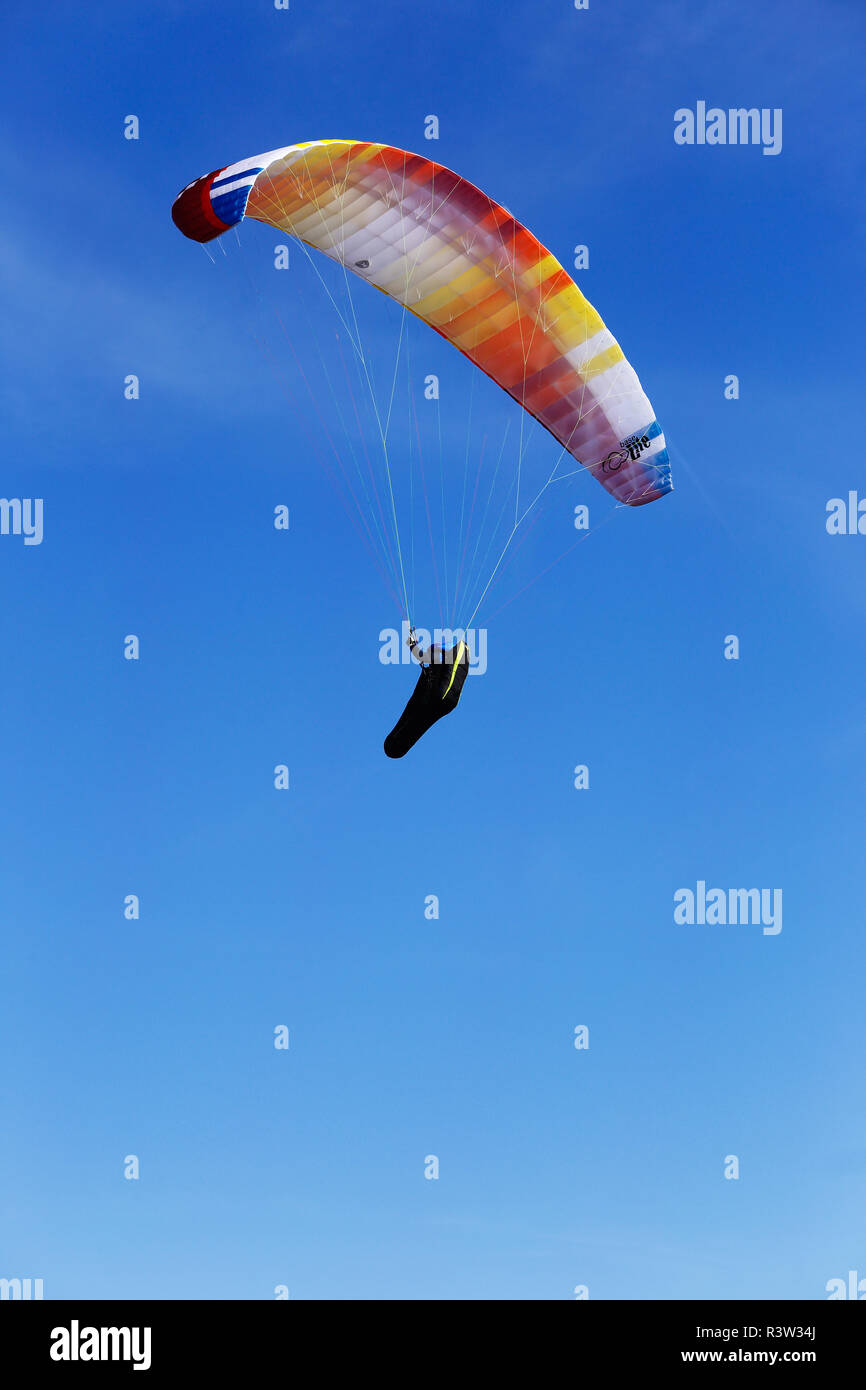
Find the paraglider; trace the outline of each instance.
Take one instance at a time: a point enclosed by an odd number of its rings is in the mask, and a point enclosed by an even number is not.
[[[435,644],[426,649],[422,649],[412,628],[407,642],[412,656],[422,667],[415,689],[397,724],[384,742],[384,752],[391,758],[402,758],[418,740],[433,724],[456,708],[469,670],[469,650],[465,641],[459,639],[452,648],[445,649]]]
[[[507,210],[467,180],[430,159],[385,144],[342,140],[320,140],[283,147],[218,169],[186,186],[174,203],[171,216],[185,236],[205,244],[248,217],[278,228],[393,299],[461,352],[555,438],[562,450],[548,478],[529,503],[520,509],[522,450],[518,450],[514,521],[467,624],[471,624],[520,526],[552,483],[562,480],[558,464],[565,454],[594,476],[619,505],[636,509],[671,491],[670,463],[664,435],[635,372],[614,337],[558,260]],[[456,707],[469,668],[465,644],[460,643],[436,660],[424,661],[416,690],[385,746],[388,756],[401,757],[433,723]],[[376,415],[390,499],[388,523],[393,539],[393,572],[410,629],[412,616],[385,423]]]

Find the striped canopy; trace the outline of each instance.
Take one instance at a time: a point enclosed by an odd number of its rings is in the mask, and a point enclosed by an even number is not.
[[[247,216],[281,229],[328,256],[417,315],[478,366],[544,426],[621,503],[639,507],[671,491],[670,465],[664,437],[636,374],[609,330],[559,262],[512,214],[471,183],[433,160],[386,145],[349,140],[321,140],[290,146],[225,167],[193,182],[178,196],[171,213],[182,233],[202,243],[213,239]]]

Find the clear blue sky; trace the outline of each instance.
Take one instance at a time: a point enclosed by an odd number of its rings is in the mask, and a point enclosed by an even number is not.
[[[138,0],[126,5],[5,7],[3,497],[45,499],[43,544],[0,535],[3,724],[0,1276],[44,1278],[46,1297],[269,1298],[280,1283],[296,1298],[568,1298],[580,1283],[596,1298],[824,1297],[826,1280],[866,1266],[863,1040],[866,536],[827,536],[826,501],[866,487],[863,451],[863,10],[853,2],[642,0],[422,6],[321,0],[278,12],[265,0]],[[489,671],[469,681],[459,710],[395,765],[380,750],[413,678],[378,662],[378,632],[400,618],[259,354],[231,255],[212,264],[169,220],[174,194],[198,174],[278,145],[326,136],[368,138],[430,153],[497,196],[565,262],[586,243],[591,265],[578,280],[633,360],[672,445],[675,493],[642,510],[621,512],[489,621]],[[783,110],[783,151],[674,144],[674,110],[701,102]],[[676,925],[672,895],[697,884],[783,889],[784,929]],[[512,593],[570,542],[574,502],[606,516],[607,496],[584,477],[521,553]],[[285,301],[314,287],[297,258],[282,280],[269,267],[274,235],[248,224],[239,251]],[[445,455],[465,448],[471,369],[451,354]],[[473,430],[502,430],[512,403],[485,394]],[[388,305],[356,297],[378,347]],[[288,535],[269,525],[278,502],[292,508]],[[125,634],[141,637],[141,661],[123,660]],[[291,790],[273,789],[275,764],[289,764]],[[123,920],[128,893],[141,895],[141,920]],[[123,400],[126,374],[140,376],[141,400]],[[123,1180],[125,1155],[139,1155],[140,1181]],[[292,1031],[288,1054],[271,1044],[278,1024]],[[425,895],[440,895],[440,919],[424,920]],[[723,659],[725,635],[740,637],[740,660]],[[140,117],[140,140],[122,138],[127,114]],[[590,767],[589,790],[573,789],[575,765]],[[423,140],[429,113],[440,117],[440,141]],[[727,1154],[739,1156],[740,1180],[723,1180]],[[439,1181],[424,1180],[426,1154],[440,1158]],[[728,373],[740,377],[740,400],[723,398]],[[571,1045],[578,1024],[590,1028],[589,1051]]]

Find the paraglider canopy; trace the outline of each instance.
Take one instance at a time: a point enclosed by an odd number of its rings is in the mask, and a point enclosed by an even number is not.
[[[513,215],[470,182],[432,160],[387,145],[349,140],[319,140],[277,149],[216,170],[186,186],[175,202],[171,214],[183,234],[202,243],[212,240],[248,216],[290,233],[406,307],[459,349],[532,415],[621,503],[640,507],[671,491],[670,466],[664,436],[637,377],[615,339],[557,259]]]
[[[621,508],[640,508],[671,491],[670,465],[664,435],[636,374],[615,338],[556,257],[506,208],[469,181],[431,159],[385,144],[346,140],[319,140],[282,147],[218,169],[190,183],[176,199],[171,216],[184,235],[206,245],[248,217],[282,231],[300,243],[338,314],[341,331],[335,335],[342,367],[342,334],[354,353],[358,378],[371,398],[374,432],[363,429],[353,396],[353,423],[343,430],[352,453],[359,439],[364,462],[354,457],[361,494],[369,507],[368,546],[384,563],[410,629],[414,604],[414,531],[407,551],[401,543],[399,514],[415,519],[421,495],[433,552],[433,524],[424,477],[421,441],[411,384],[408,392],[417,445],[419,490],[414,487],[413,445],[398,452],[388,445],[398,368],[408,313],[431,329],[480,370],[472,375],[472,391],[483,374],[517,403],[520,424],[514,469],[499,470],[506,440],[499,451],[486,501],[479,496],[483,441],[473,488],[465,470],[456,527],[447,522],[442,468],[441,528],[458,539],[451,586],[443,564],[448,627],[467,633],[517,533],[553,484],[587,470]],[[461,641],[438,660],[423,661],[416,688],[384,748],[389,757],[401,758],[433,724],[456,707],[469,669],[468,651]],[[374,376],[350,289],[351,281],[367,283],[404,309],[393,370],[386,373],[385,402],[376,399]],[[559,443],[561,453],[539,485],[526,486],[524,424],[531,416]],[[319,253],[339,267],[348,303],[345,316],[318,270]],[[382,505],[367,448],[368,439],[380,453],[388,489]],[[401,471],[408,476],[409,508],[398,506],[395,482]],[[467,544],[478,501],[481,522],[474,550]],[[301,354],[294,353],[296,370],[313,400]],[[480,536],[489,513],[493,525],[489,544],[482,545]],[[323,368],[337,418],[341,412],[327,369]],[[321,425],[335,455],[329,420]],[[504,495],[491,505],[498,479]],[[559,470],[564,457],[575,467]],[[441,417],[437,413],[441,465]]]

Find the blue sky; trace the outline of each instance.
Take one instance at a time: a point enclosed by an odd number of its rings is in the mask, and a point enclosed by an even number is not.
[[[826,502],[866,486],[861,445],[864,97],[856,76],[866,17],[854,3],[629,3],[399,6],[392,3],[142,3],[6,10],[4,278],[4,497],[45,499],[43,544],[1,535],[4,728],[0,1277],[43,1277],[46,1297],[270,1298],[280,1284],[295,1298],[568,1299],[583,1284],[594,1298],[823,1298],[826,1280],[866,1269],[862,1039],[865,536],[827,536]],[[278,280],[270,231],[251,225],[215,264],[171,225],[170,202],[192,177],[263,150],[325,135],[377,140],[429,153],[498,197],[568,265],[576,243],[591,249],[579,282],[634,362],[671,443],[676,492],[650,507],[618,513],[588,477],[552,503],[490,607],[488,672],[469,681],[459,710],[395,765],[380,750],[414,677],[378,662],[378,633],[401,618],[264,362],[254,335],[256,316],[279,294],[298,350],[316,364],[333,326],[301,257]],[[416,372],[442,370],[445,464],[500,438],[517,410],[418,325],[410,340]],[[783,109],[783,151],[674,144],[674,111],[698,103]],[[673,894],[698,883],[783,890],[783,930],[675,924]],[[388,361],[400,315],[362,292],[355,299],[376,362]],[[553,570],[529,582],[572,541],[574,504],[589,504],[596,531]],[[530,457],[540,469],[556,446],[537,432]],[[277,503],[292,509],[288,534],[269,524]],[[140,636],[141,660],[123,660],[125,634]],[[126,374],[140,376],[140,400],[123,400]],[[125,1155],[140,1157],[140,1180],[123,1179]],[[424,142],[427,114],[440,117],[439,142]],[[122,138],[127,114],[140,117],[140,140]],[[123,919],[128,893],[141,898],[140,920]],[[439,920],[424,920],[425,895],[440,896]],[[278,763],[290,766],[290,790],[273,789]],[[292,1033],[287,1054],[272,1048],[278,1024]],[[740,637],[740,660],[723,659],[726,635]],[[576,764],[589,766],[589,790],[572,787]],[[587,1052],[571,1045],[578,1024],[591,1030]],[[740,377],[740,399],[723,398],[728,373]],[[739,1156],[739,1180],[722,1177],[727,1154]],[[424,1180],[426,1155],[439,1156],[439,1180]],[[431,575],[417,555],[419,594]]]

